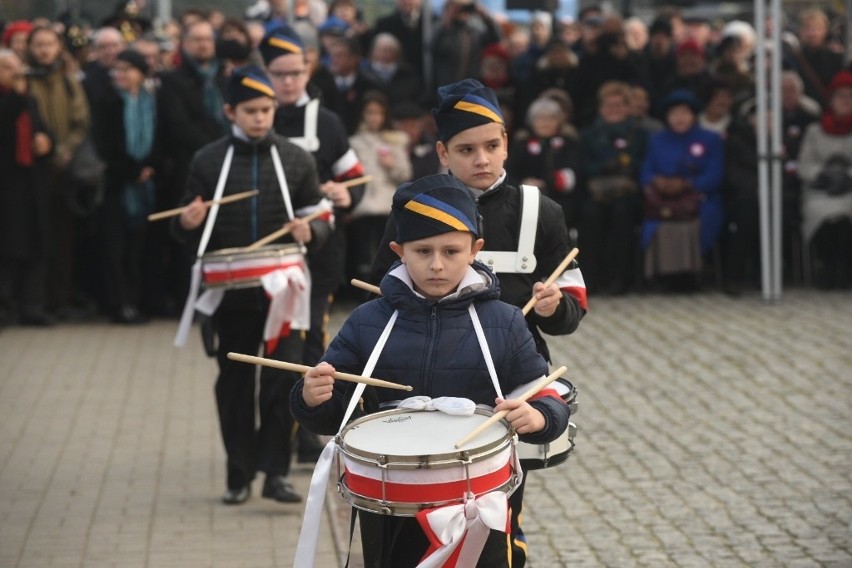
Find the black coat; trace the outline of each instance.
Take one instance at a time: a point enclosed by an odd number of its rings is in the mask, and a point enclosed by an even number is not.
[[[17,138],[16,121],[21,114],[29,111],[34,133],[45,131],[34,100],[27,96],[11,91],[7,93],[0,93],[0,186],[0,256],[15,258],[42,257],[47,256],[51,236],[50,225],[51,193],[46,176],[48,169],[45,157],[35,159],[34,165],[29,167],[19,165],[16,160]]]

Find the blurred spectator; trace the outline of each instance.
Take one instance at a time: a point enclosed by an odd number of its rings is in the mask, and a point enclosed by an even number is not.
[[[329,5],[329,16],[339,18],[346,26],[346,36],[357,40],[360,46],[362,52],[367,51],[370,41],[370,28],[363,20],[355,0],[332,0]]]
[[[624,20],[624,26],[625,40],[628,48],[632,51],[639,52],[644,51],[648,43],[649,37],[649,33],[648,26],[640,18],[634,17]]]
[[[641,194],[637,177],[646,151],[647,133],[631,115],[631,87],[624,82],[607,82],[599,89],[598,98],[599,115],[594,125],[582,131],[581,140],[583,153],[582,162],[586,179],[579,238],[585,259],[583,267],[585,281],[590,292],[620,294],[628,292],[635,284],[637,244],[636,230],[640,217]]]
[[[681,291],[694,290],[699,284],[702,271],[702,255],[708,253],[717,243],[723,224],[723,206],[720,191],[724,176],[724,144],[719,136],[698,126],[699,101],[689,90],[679,90],[670,94],[663,103],[667,128],[650,136],[640,179],[644,192],[644,214],[642,242],[645,253],[645,276],[650,280],[659,277],[662,283],[671,289]]]
[[[69,179],[69,166],[75,153],[85,138],[90,120],[86,96],[80,81],[68,70],[63,57],[63,45],[60,37],[52,28],[36,27],[31,33],[28,40],[29,88],[38,105],[38,110],[54,140],[54,146],[48,183],[53,194],[52,224],[54,232],[51,244],[52,254],[48,277],[52,307],[61,319],[83,316],[79,309],[84,301],[80,298],[79,275],[76,269],[78,230],[76,223],[74,195],[75,189]]]
[[[396,0],[394,10],[389,14],[380,18],[375,22],[374,29],[375,34],[388,33],[394,36],[400,43],[402,47],[402,58],[417,76],[424,82],[423,25],[422,0]]]
[[[578,20],[580,33],[580,37],[572,46],[574,53],[581,58],[587,54],[594,51],[598,36],[600,35],[604,21],[604,13],[600,6],[592,5],[581,9],[578,15]]]
[[[565,110],[555,99],[541,97],[531,104],[526,115],[526,129],[519,129],[514,135],[505,169],[520,183],[537,187],[543,194],[557,202],[562,208],[569,231],[576,230],[579,219],[578,185],[582,160],[578,133],[569,123]]]
[[[378,91],[369,91],[363,95],[358,132],[350,138],[351,147],[362,160],[365,174],[372,176],[366,187],[363,199],[354,207],[348,229],[350,272],[351,276],[364,280],[369,280],[371,264],[381,242],[391,209],[393,195],[398,185],[411,180],[412,170],[407,151],[408,139],[406,133],[390,128],[390,106],[387,96]]]
[[[734,98],[731,86],[727,81],[712,78],[706,85],[703,94],[703,108],[699,114],[698,122],[701,127],[714,132],[725,138],[732,118],[732,110],[734,102]]]
[[[647,89],[639,85],[635,85],[631,87],[631,114],[636,118],[638,125],[650,134],[663,128],[663,123],[657,119],[650,116],[651,100]]]
[[[478,77],[481,83],[493,90],[497,96],[502,108],[506,109],[510,115],[504,114],[504,118],[508,119],[507,129],[511,127],[516,101],[516,85],[520,84],[510,76],[510,59],[508,51],[502,44],[497,43],[486,47],[482,52]]]
[[[685,38],[692,40],[705,52],[712,48],[711,37],[712,32],[709,20],[705,16],[691,15],[683,17],[683,22],[685,29]]]
[[[799,73],[805,83],[805,93],[823,106],[828,102],[827,89],[828,84],[843,65],[843,53],[830,49],[828,41],[829,21],[824,11],[818,8],[811,8],[802,11],[798,18],[798,35],[800,43],[800,50],[794,51],[795,60]]]
[[[0,50],[0,169],[3,173],[3,182],[0,191],[0,276],[0,326],[10,323],[16,318],[21,324],[46,326],[54,323],[54,319],[46,310],[46,279],[52,234],[50,218],[51,194],[43,162],[52,149],[52,143],[41,120],[34,100],[28,95],[24,64],[13,50],[4,48]]]
[[[500,41],[500,34],[497,26],[487,11],[474,0],[448,0],[444,5],[441,23],[436,29],[431,45],[434,66],[433,77],[435,85],[446,85],[478,74],[482,51],[487,46]]]
[[[705,52],[694,40],[686,40],[678,45],[675,54],[675,73],[665,81],[660,92],[655,100],[659,105],[673,92],[677,90],[689,90],[695,98],[700,97],[709,79]],[[661,108],[655,108],[653,114],[665,120],[665,110]]]
[[[115,27],[103,27],[96,31],[92,42],[94,59],[83,67],[84,78],[82,83],[89,103],[93,106],[105,97],[111,94],[113,90],[111,71],[117,55],[125,48],[126,44],[121,34]]]
[[[113,71],[115,89],[92,108],[93,122],[92,136],[99,153],[106,163],[106,189],[101,214],[102,241],[104,246],[106,289],[109,310],[114,322],[128,324],[144,323],[146,319],[139,310],[141,295],[147,216],[156,208],[156,196],[153,178],[155,173],[153,160],[156,128],[156,102],[154,94],[146,89],[145,84],[150,69],[144,56],[129,48],[118,54],[114,62]]]
[[[140,3],[135,0],[122,0],[116,4],[113,13],[107,16],[101,23],[101,27],[113,27],[119,31],[125,43],[130,43],[141,37],[152,28],[151,21],[142,15]]]
[[[609,18],[605,23],[593,46],[593,50],[583,53],[577,72],[577,82],[573,94],[576,110],[576,123],[582,127],[592,124],[597,113],[597,94],[600,87],[608,81],[621,81],[630,84],[642,83],[645,79],[643,62],[630,52],[626,44],[621,20],[617,18]]]
[[[11,49],[18,57],[21,61],[25,61],[27,57],[27,45],[28,37],[33,28],[32,22],[23,20],[8,22],[3,30],[2,39],[2,45]]]
[[[729,35],[724,37],[716,49],[716,56],[709,69],[710,75],[718,79],[723,79],[729,86],[733,98],[740,101],[752,94],[754,90],[754,82],[749,62],[742,59],[744,51],[741,46],[742,41],[737,35]]]
[[[512,78],[516,85],[528,85],[537,63],[544,54],[553,37],[553,25],[552,16],[549,12],[535,11],[532,15],[530,26],[528,47],[522,54],[512,59],[511,70]]]
[[[433,130],[434,123],[427,109],[414,101],[403,101],[393,106],[391,112],[392,125],[394,129],[405,133],[408,137],[408,156],[412,166],[412,179],[415,180],[425,176],[442,173],[442,167],[435,148],[436,139]]]
[[[528,88],[522,88],[518,94],[518,109],[524,109],[537,97],[547,89],[556,88],[563,90],[567,93],[575,92],[579,60],[566,42],[557,39],[550,42],[542,57],[538,60],[534,69],[531,82]]]
[[[158,75],[161,70],[162,72],[160,56],[160,44],[156,37],[152,34],[147,34],[134,42],[131,46],[134,50],[143,56],[148,66],[149,71],[147,75],[147,79],[149,83],[148,87],[152,87],[151,80],[156,78],[156,84],[159,80]]]
[[[810,125],[806,130],[799,157],[799,174],[803,184],[802,199],[803,234],[807,244],[812,247],[815,283],[821,289],[849,289],[852,285],[852,71],[840,71],[827,87],[828,105],[819,122]]]
[[[357,130],[360,120],[360,111],[364,95],[367,91],[374,90],[384,91],[381,81],[370,71],[361,67],[361,58],[360,45],[357,39],[348,37],[339,39],[332,44],[329,50],[329,69],[334,77],[339,97],[338,106],[333,109],[343,121],[350,136]]]
[[[384,91],[388,96],[392,105],[404,101],[417,101],[424,95],[421,81],[415,73],[407,66],[402,58],[401,44],[394,36],[388,33],[380,33],[374,36],[367,63],[368,68],[381,82]]]
[[[648,71],[649,91],[652,100],[657,100],[662,92],[669,77],[674,75],[676,66],[675,55],[675,44],[673,38],[672,25],[669,19],[658,16],[652,23],[649,29],[649,40],[644,52]]]
[[[225,14],[219,9],[215,8],[211,8],[207,13],[207,19],[213,27],[214,31],[219,35],[226,20]]]

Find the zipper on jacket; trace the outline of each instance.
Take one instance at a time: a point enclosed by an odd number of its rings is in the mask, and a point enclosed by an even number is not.
[[[258,228],[258,203],[260,198],[259,194],[252,197],[251,202],[252,211],[251,234],[251,242],[259,241]],[[258,160],[257,145],[252,145],[252,188],[259,188],[258,183]]]
[[[425,351],[426,353],[422,378],[422,394],[431,396],[431,378],[433,374],[434,360],[434,352],[436,344],[438,316],[437,318],[438,304],[434,303],[430,310],[430,317],[428,338]]]

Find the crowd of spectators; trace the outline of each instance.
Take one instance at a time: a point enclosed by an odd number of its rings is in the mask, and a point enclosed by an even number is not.
[[[591,7],[582,10],[575,21],[557,21],[550,13],[534,12],[528,25],[513,24],[470,0],[448,0],[432,22],[433,37],[424,39],[421,0],[397,0],[395,9],[368,26],[353,0],[297,0],[291,4],[274,0],[251,6],[241,18],[227,18],[217,10],[188,9],[175,20],[154,25],[124,1],[107,20],[95,23],[68,17],[2,23],[0,77],[0,321],[39,325],[106,314],[120,323],[141,323],[153,316],[174,316],[187,294],[190,259],[172,239],[166,223],[147,223],[147,214],[177,206],[192,156],[200,147],[228,133],[221,97],[227,76],[238,66],[263,62],[257,48],[265,33],[286,21],[299,33],[308,54],[311,94],[339,116],[371,181],[360,204],[338,220],[338,230],[347,232],[349,276],[362,276],[378,243],[394,189],[399,183],[439,171],[430,112],[437,86],[473,76],[498,94],[511,143],[507,171],[510,179],[535,186],[562,205],[571,235],[579,247],[590,294],[624,294],[644,289],[691,290],[706,283],[711,270],[729,295],[758,288],[759,270],[756,128],[755,51],[759,44],[753,24],[743,21],[720,22],[682,16],[676,9],[661,9],[650,22]],[[813,277],[821,289],[850,289],[852,280],[852,72],[843,57],[842,30],[821,8],[808,8],[785,20],[782,45],[765,47],[781,50],[784,69],[781,96],[783,136],[783,263]],[[784,272],[789,282],[798,278],[793,269]]]

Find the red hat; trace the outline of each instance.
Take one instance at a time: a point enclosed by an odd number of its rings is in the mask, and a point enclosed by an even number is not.
[[[496,42],[491,44],[484,48],[481,54],[481,58],[484,59],[488,57],[496,57],[501,59],[507,62],[510,61],[510,55],[507,49],[501,44]]]
[[[696,55],[703,59],[705,55],[702,47],[693,39],[686,39],[677,46],[676,50],[675,55],[679,57],[684,54],[691,53]]]
[[[827,94],[830,95],[837,89],[846,87],[847,88],[852,88],[852,72],[848,71],[839,71],[833,78],[827,88]]]
[[[13,35],[19,33],[24,33],[28,34],[33,30],[33,25],[29,21],[23,20],[8,22],[8,24],[3,31],[2,40],[2,45],[9,46]]]

